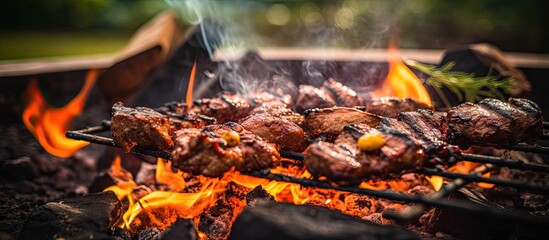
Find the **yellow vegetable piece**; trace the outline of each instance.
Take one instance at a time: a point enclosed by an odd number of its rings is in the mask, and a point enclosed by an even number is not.
[[[373,132],[375,133],[369,133],[365,134],[359,138],[357,142],[358,148],[364,151],[374,151],[379,149],[384,146],[386,142],[381,133],[377,132]]]
[[[239,134],[235,131],[229,131],[225,133],[224,133],[221,138],[225,140],[227,142],[227,146],[229,147],[233,147],[238,145],[240,142],[240,138]]]

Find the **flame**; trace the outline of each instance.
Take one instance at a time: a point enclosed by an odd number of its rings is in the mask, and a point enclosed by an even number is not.
[[[196,58],[193,64],[189,78],[189,82],[187,90],[186,99],[187,108],[189,109],[192,108],[193,104],[193,94],[194,84],[196,72]]]
[[[179,192],[184,189],[186,185],[185,181],[182,176],[184,174],[180,171],[174,173],[171,169],[171,162],[158,158],[157,161],[155,178],[157,183],[167,185],[170,190],[177,192]]]
[[[116,185],[110,186],[103,191],[113,191],[120,201],[126,198],[132,202],[133,202],[130,196],[133,190],[137,185],[133,180],[133,176],[128,172],[122,168],[121,164],[121,160],[119,156],[116,156],[109,170],[110,175],[115,182]]]
[[[455,165],[448,169],[450,171],[456,172],[464,174],[468,174],[476,168],[482,164],[478,163],[471,162],[465,161],[461,161],[463,162],[459,162]],[[494,187],[494,184],[484,183],[476,183],[479,187],[484,188],[490,188]],[[490,172],[488,172],[482,175],[484,177],[490,177]]]
[[[97,69],[88,71],[84,86],[80,91],[77,96],[64,106],[60,108],[53,107],[48,104],[40,91],[36,80],[31,81],[27,88],[26,93],[29,98],[29,103],[23,112],[22,118],[24,123],[27,128],[35,137],[47,152],[55,156],[65,158],[70,156],[79,149],[88,145],[88,142],[80,141],[66,138],[65,133],[68,129],[74,117],[78,116],[82,111],[89,93],[97,78],[98,73]]]
[[[425,176],[425,177],[433,187],[436,190],[434,191],[438,191],[442,188],[443,182],[443,178],[440,176],[434,176],[428,177],[430,176]]]
[[[402,61],[395,43],[391,43],[388,50],[389,62],[389,72],[382,85],[379,89],[377,89],[372,92],[373,96],[378,97],[391,96],[401,98],[409,97],[431,106],[431,99],[427,91],[421,82],[417,77]]]

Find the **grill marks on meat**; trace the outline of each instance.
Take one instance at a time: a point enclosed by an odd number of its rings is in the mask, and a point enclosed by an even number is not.
[[[304,160],[308,170],[315,176],[324,176],[333,181],[348,183],[358,183],[366,178],[389,177],[419,168],[422,163],[422,154],[419,147],[408,134],[390,129],[374,129],[364,124],[352,124],[345,127],[345,131],[332,143],[322,141],[311,144],[305,156]],[[381,133],[386,142],[382,148],[376,151],[368,152],[358,150],[356,142],[362,134],[376,132]]]
[[[526,142],[530,143],[534,141],[542,135],[542,123],[543,119],[539,107],[530,101],[523,99],[511,99],[506,103],[500,101],[496,99],[486,99],[476,104],[464,103],[449,110],[447,116],[447,126],[448,124],[447,136],[448,142],[459,145],[464,149],[470,145],[497,147],[507,147],[522,142]]]
[[[112,106],[111,132],[114,142],[126,152],[129,152],[133,147],[137,146],[147,148],[154,148],[163,150],[167,150],[172,148],[174,144],[171,138],[172,129],[170,125],[169,117],[157,112],[152,109],[143,107],[132,108],[124,107],[122,103],[118,102]]]
[[[232,122],[228,122],[222,125],[216,124],[207,126],[200,130],[196,129],[181,129],[175,133],[175,148],[172,152],[172,158],[173,166],[185,172],[213,177],[218,177],[233,168],[238,171],[247,171],[268,168],[278,165],[280,156],[274,145],[263,141],[263,139],[246,130],[241,126]],[[229,131],[236,131],[240,136],[240,143],[236,146],[232,147],[228,147],[225,141],[220,136]]]
[[[238,94],[233,94],[226,92],[222,92],[215,97],[210,99],[202,99],[196,101],[196,106],[201,114],[216,118],[219,123],[225,123],[223,122],[233,121],[235,122],[247,116],[252,109],[252,106],[249,101],[242,96]]]
[[[339,82],[333,79],[329,79],[323,83],[322,88],[323,89],[328,92],[332,95],[336,102],[337,106],[350,107],[360,106],[363,105],[363,100],[355,91]]]
[[[386,117],[397,118],[398,114],[402,112],[415,111],[419,109],[428,109],[432,110],[432,108],[425,104],[409,98],[382,97],[382,98],[368,102],[366,105],[365,111]]]
[[[319,88],[308,85],[300,85],[297,99],[295,105],[295,109],[299,112],[303,112],[308,109],[321,108],[327,108],[336,106],[351,107],[359,106],[363,105],[363,100],[355,91],[339,82],[338,82],[333,79],[329,79],[323,83],[323,85]]]
[[[385,118],[381,120],[380,128],[389,129],[395,129],[407,133],[422,146],[426,155],[426,163],[433,166],[438,164],[449,165],[447,159],[453,157],[455,161],[460,158],[461,153],[458,146],[446,144],[446,132],[445,115],[438,114],[426,109],[421,109],[414,112],[404,112],[400,114],[397,119],[391,118]]]
[[[338,107],[332,107],[334,108],[314,109],[310,109],[304,113],[305,116],[303,125],[311,137],[315,138],[321,135],[326,135],[329,139],[333,139],[343,131],[344,125],[360,123],[369,125],[371,127],[377,127],[381,119],[379,116],[352,108]]]
[[[336,105],[336,103],[332,96],[324,90],[308,85],[299,85],[299,93],[295,105],[295,109],[299,112],[303,112],[308,109],[319,108],[327,108],[332,107]]]
[[[304,130],[296,124],[282,118],[272,116],[268,114],[254,114],[242,120],[241,125],[249,131],[267,141],[276,144],[279,149],[297,152],[303,151],[306,147],[306,138]]]

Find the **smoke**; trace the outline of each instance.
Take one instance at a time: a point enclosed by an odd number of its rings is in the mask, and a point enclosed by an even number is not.
[[[317,51],[335,48],[352,49],[385,48],[391,36],[396,35],[399,5],[406,5],[399,1],[368,1],[358,0],[309,2],[305,1],[260,1],[166,0],[170,7],[176,11],[184,22],[193,25],[197,25],[206,19],[212,19],[224,25],[224,32],[218,35],[223,41],[220,50],[226,53],[233,53],[263,47],[284,47],[313,48]],[[335,62],[328,59],[305,60],[301,64],[299,72],[291,71],[288,66],[280,63],[265,64],[258,56],[247,56],[239,61],[225,61],[217,71],[220,84],[223,89],[244,94],[248,94],[276,79],[293,80],[300,83],[318,85],[330,77],[342,74]],[[372,77],[378,74],[379,69],[362,69],[358,75],[343,74],[344,79],[337,79],[345,83],[357,86],[368,84]],[[213,49],[209,44],[210,29],[201,29],[204,34],[203,39],[210,56],[214,55]],[[347,68],[360,67],[354,64],[343,66],[347,72]]]

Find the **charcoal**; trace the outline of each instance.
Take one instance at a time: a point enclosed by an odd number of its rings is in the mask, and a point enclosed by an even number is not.
[[[15,182],[23,180],[32,180],[36,177],[38,173],[36,168],[32,162],[31,158],[27,156],[25,156],[15,159],[2,161],[0,165],[0,179],[4,179],[9,181],[13,181]]]
[[[184,219],[180,218],[168,228],[164,231],[158,235],[157,239],[162,240],[170,240],[174,239],[181,240],[194,240],[198,239],[198,234],[195,227],[192,219]]]
[[[307,205],[295,205],[287,203],[264,202],[253,207],[246,207],[243,211],[237,218],[233,225],[228,239],[312,239],[322,240],[325,239],[419,239],[414,233],[396,226],[383,226],[349,216],[333,210],[319,206]]]
[[[274,197],[267,192],[261,185],[259,185],[256,187],[247,194],[246,195],[246,205],[249,206],[253,206],[257,205],[260,201],[274,201]]]
[[[68,198],[58,202],[50,202],[34,210],[24,224],[19,235],[19,239],[29,239],[33,240],[58,238],[73,239],[83,238],[94,239],[105,239],[111,233],[110,229],[122,214],[121,203],[113,192],[104,192],[78,197]]]
[[[233,209],[231,205],[223,199],[219,199],[208,211],[204,212],[200,215],[200,219],[198,225],[198,230],[202,232],[207,235],[211,239],[220,239],[225,238],[229,234],[231,221],[233,218]]]
[[[155,240],[161,232],[160,228],[152,227],[151,228],[147,228],[137,234],[137,240]]]

